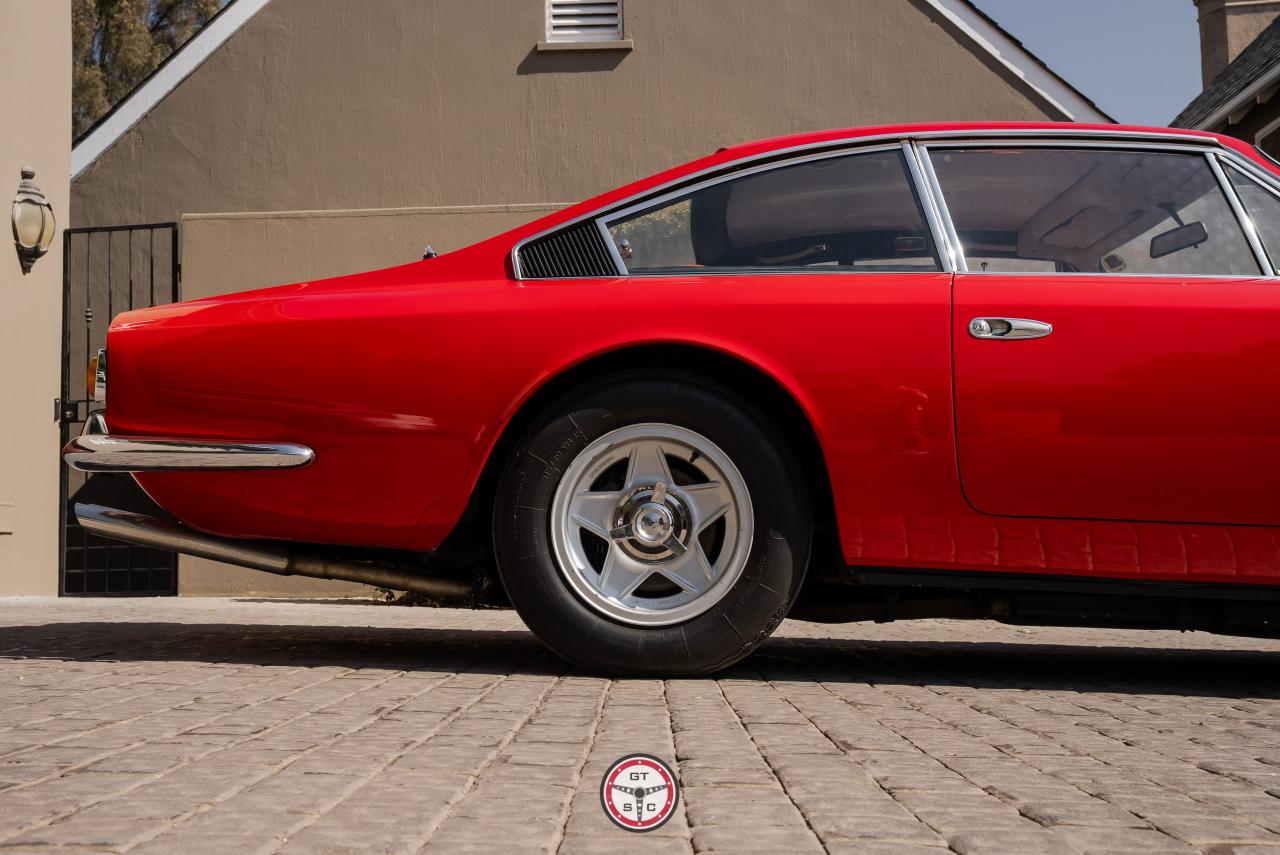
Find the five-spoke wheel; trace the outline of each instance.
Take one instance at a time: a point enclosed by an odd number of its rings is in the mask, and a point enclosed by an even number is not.
[[[579,453],[562,477],[551,506],[552,540],[555,557],[569,585],[588,605],[607,616],[627,623],[650,625],[678,623],[708,610],[732,587],[743,571],[751,547],[754,523],[749,492],[738,469],[721,449],[704,436],[673,424],[647,423],[620,428],[600,437]]]
[[[680,674],[711,672],[741,658],[763,642],[785,615],[798,590],[808,558],[811,533],[808,491],[788,447],[762,416],[715,383],[696,377],[633,376],[606,379],[563,400],[531,426],[503,472],[494,510],[494,545],[501,579],[512,602],[531,629],[556,652],[580,666],[599,671]]]

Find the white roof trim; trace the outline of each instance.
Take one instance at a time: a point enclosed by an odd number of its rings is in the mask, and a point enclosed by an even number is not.
[[[74,146],[71,156],[71,176],[73,180],[137,123],[271,0],[234,0],[204,28],[184,45],[144,83],[127,96],[105,120]]]
[[[1044,67],[1010,36],[995,26],[966,0],[926,0],[935,9],[1009,70],[1019,77],[1041,97],[1065,114],[1071,120],[1081,122],[1110,123],[1114,121],[1058,76]]]
[[[1280,79],[1280,63],[1270,68],[1237,94],[1235,98],[1225,104],[1194,126],[1194,129],[1209,130],[1226,122],[1228,134],[1230,124],[1235,124],[1234,115],[1243,109],[1245,113],[1254,106],[1253,102],[1255,98],[1260,98],[1266,90]]]

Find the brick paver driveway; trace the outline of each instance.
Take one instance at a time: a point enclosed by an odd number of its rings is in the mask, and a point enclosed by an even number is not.
[[[940,621],[830,627],[788,622],[759,654],[714,680],[611,680],[577,674],[538,646],[513,614],[326,603],[121,599],[113,600],[0,600],[0,853],[67,851],[177,853],[485,851],[680,852],[715,850],[883,852],[1280,852],[1280,643],[1192,634],[1013,628],[995,624]],[[655,832],[640,836],[612,827],[601,810],[597,785],[610,762],[637,750],[675,762],[684,794],[675,819]]]

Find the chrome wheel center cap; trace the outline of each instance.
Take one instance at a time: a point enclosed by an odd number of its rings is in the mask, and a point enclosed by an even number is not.
[[[611,516],[610,538],[628,556],[646,564],[662,563],[685,552],[690,531],[691,517],[684,498],[669,490],[665,481],[653,486],[644,485],[623,496]]]
[[[632,520],[632,531],[635,538],[646,545],[658,545],[663,543],[669,538],[674,527],[674,518],[671,512],[666,506],[653,503],[645,503],[635,513]]]

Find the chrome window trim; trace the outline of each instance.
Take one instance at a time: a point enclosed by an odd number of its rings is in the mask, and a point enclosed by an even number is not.
[[[1215,151],[1220,166],[1224,162],[1229,166],[1241,172],[1248,178],[1252,180],[1274,197],[1280,200],[1280,178],[1270,173],[1249,159],[1232,150]],[[1239,193],[1230,178],[1223,171],[1226,183],[1239,199]],[[1259,243],[1265,256],[1270,260],[1270,254],[1259,233]],[[1250,214],[1249,221],[1256,232],[1256,226]],[[1276,264],[1272,261],[1272,267],[1276,269]],[[1276,251],[1280,257],[1280,247]],[[1259,150],[1259,154],[1267,155]],[[1243,209],[1243,200],[1240,201]],[[1279,269],[1276,275],[1280,275]]]
[[[741,174],[741,168],[750,164],[770,165],[790,161],[795,154],[851,151],[901,145],[905,141],[912,141],[923,147],[929,146],[978,144],[1003,141],[1007,145],[1034,143],[1042,145],[1094,145],[1106,147],[1133,147],[1163,149],[1182,147],[1204,151],[1208,149],[1235,155],[1223,147],[1216,137],[1197,134],[1064,127],[1049,129],[977,129],[961,131],[943,129],[911,132],[901,132],[845,137],[767,151],[707,167],[561,222],[519,240],[511,248],[509,256],[515,281],[577,281],[583,279],[607,279],[615,277],[554,277],[526,280],[520,269],[519,252],[527,244],[590,219],[610,217],[623,208],[632,208],[689,187],[709,177]],[[1265,179],[1272,187],[1280,180],[1272,174]],[[1255,164],[1250,169],[1263,174]],[[1117,277],[1138,274],[1108,274]]]
[[[927,181],[923,171],[921,154],[913,141],[903,139],[901,146],[915,190],[917,200],[923,210],[935,243],[935,250],[942,268],[943,272],[952,273],[956,271],[957,251],[947,231],[946,224],[940,212],[939,201],[932,187]]]
[[[1256,261],[1264,276],[1275,277],[1275,270],[1264,248],[1252,219],[1244,207],[1236,190],[1219,164],[1216,153],[1212,151],[1205,151],[1204,156],[1233,212],[1244,235],[1255,256]]]
[[[1227,149],[1218,149],[1214,151],[1220,160],[1239,171],[1244,172],[1246,176],[1254,180],[1275,196],[1280,197],[1280,177],[1262,168],[1258,164],[1234,151]]]
[[[609,252],[611,258],[614,264],[616,273],[620,276],[624,276],[628,274],[625,262],[622,258],[610,234],[604,218],[598,218],[595,222],[597,229]]]
[[[1279,169],[1280,167],[1280,160],[1270,154],[1259,145],[1256,143],[1251,146],[1256,153],[1265,161]]]
[[[921,142],[921,147],[925,149],[979,148],[983,149],[1004,148],[1052,148],[1160,151],[1173,152],[1204,152],[1212,148],[1199,143],[1155,143],[1144,141],[1133,141],[1115,140],[1111,141],[1058,139],[1050,136],[1025,139],[987,139],[973,140],[951,139]]]
[[[949,245],[953,254],[952,261],[954,272],[959,273],[969,272],[963,245],[956,228],[931,160],[927,146],[916,146],[931,195],[935,197],[942,223],[948,237]]]

